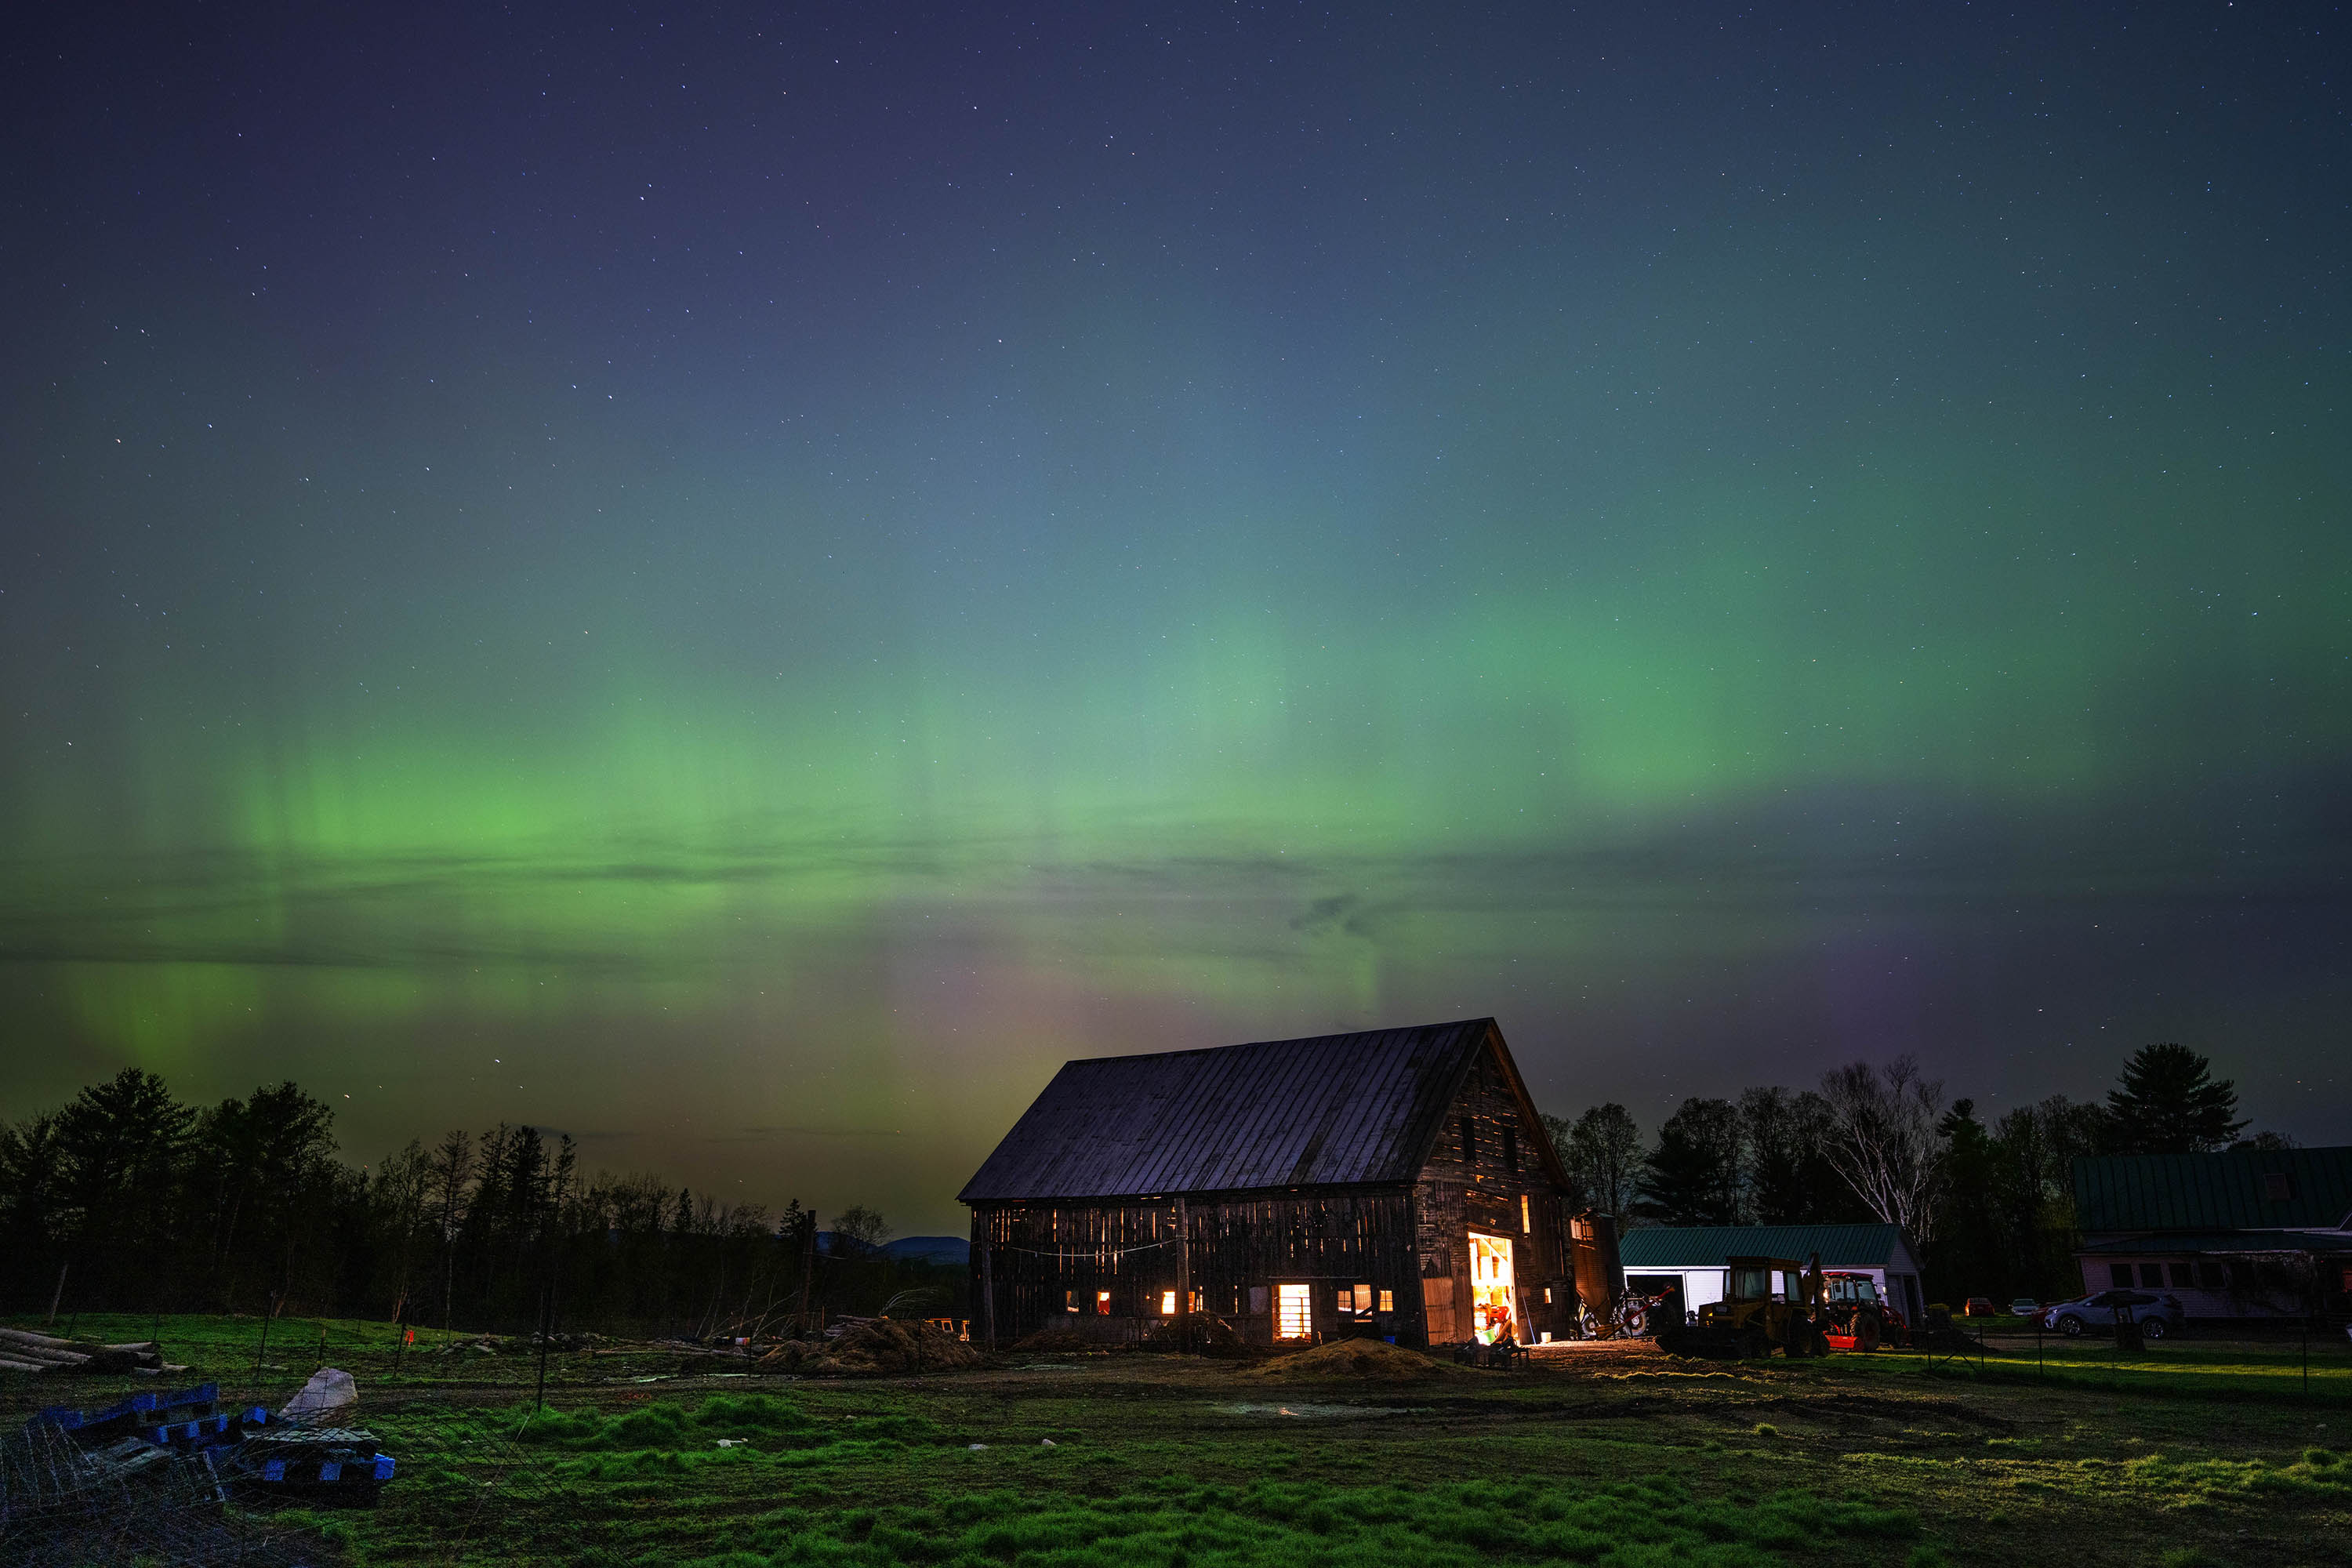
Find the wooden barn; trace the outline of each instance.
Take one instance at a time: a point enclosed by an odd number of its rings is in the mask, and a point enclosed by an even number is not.
[[[1507,1328],[1522,1344],[1569,1335],[1576,1321],[1570,1187],[1492,1018],[1066,1064],[959,1195],[971,1207],[976,1331],[1000,1342],[1054,1328],[1107,1339],[1177,1330],[1189,1311],[1213,1314],[1260,1343],[1366,1334],[1419,1346],[1493,1338]],[[1613,1257],[1612,1235],[1587,1251],[1588,1289],[1601,1289],[1592,1259]]]

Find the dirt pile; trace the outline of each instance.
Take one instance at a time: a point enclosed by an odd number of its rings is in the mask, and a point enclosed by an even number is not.
[[[883,1318],[860,1324],[833,1338],[814,1342],[788,1342],[755,1363],[757,1372],[810,1376],[882,1375],[943,1371],[979,1365],[985,1358],[975,1347],[929,1323]]]
[[[1102,1342],[1064,1330],[1041,1330],[1024,1338],[1009,1347],[1013,1351],[1026,1352],[1065,1353],[1091,1352],[1108,1348]]]
[[[1465,1375],[1462,1370],[1422,1353],[1375,1340],[1339,1340],[1278,1358],[1249,1370],[1251,1375],[1291,1379],[1357,1378],[1381,1382],[1419,1381]]]

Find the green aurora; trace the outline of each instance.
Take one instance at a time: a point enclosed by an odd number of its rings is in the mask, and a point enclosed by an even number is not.
[[[0,1115],[24,1115],[127,1062],[205,1098],[289,1075],[336,1104],[349,1154],[504,1117],[575,1131],[594,1163],[659,1169],[720,1194],[880,1203],[905,1228],[955,1227],[953,1188],[1063,1058],[1493,1012],[1555,1110],[1615,1097],[1649,1121],[1677,1100],[1908,1050],[1986,1102],[2089,1090],[2147,1037],[2210,1049],[2266,1126],[2341,1141],[2352,705],[2343,210],[2295,205],[2345,141],[2329,119],[2310,163],[2270,156],[2296,130],[2217,100],[2200,143],[2084,74],[2011,112],[1962,55],[1920,98],[1797,58],[1811,107],[1787,119],[1665,59],[1664,35],[1619,38],[1629,71],[1562,65],[1589,100],[1664,90],[1692,123],[1641,150],[1574,94],[1487,107],[1528,38],[1498,36],[1425,71],[1400,44],[1328,37],[1283,68],[1311,111],[1352,110],[1356,139],[1259,125],[1263,165],[1230,160],[1250,112],[1192,97],[1134,110],[1143,169],[1106,173],[1121,111],[1106,87],[966,134],[939,103],[1005,85],[926,57],[914,126],[855,156],[751,110],[766,79],[730,70],[730,23],[677,41],[677,73],[738,135],[677,180],[635,179],[638,151],[693,142],[665,108],[547,110],[505,152],[495,50],[462,68],[484,94],[391,140],[368,110],[299,109],[352,171],[342,184],[226,145],[274,113],[191,92],[138,110],[195,151],[110,139],[13,182],[17,209],[74,219],[8,254],[5,457],[24,509],[0,559],[0,1008],[8,1019]],[[188,159],[209,172],[207,205],[130,200]],[[1381,130],[1454,137],[1465,163],[1384,154]],[[866,86],[810,84],[835,121],[885,112]],[[67,73],[130,113],[127,90],[82,41]],[[70,140],[62,86],[23,112],[51,145]],[[1580,58],[1574,24],[1527,18],[1545,50]],[[2284,70],[2248,42],[2223,74]],[[585,32],[550,46],[586,70]]]

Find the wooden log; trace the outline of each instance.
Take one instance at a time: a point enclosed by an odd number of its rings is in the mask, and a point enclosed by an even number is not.
[[[55,1351],[70,1351],[78,1349],[73,1341],[58,1337],[16,1329],[0,1328],[0,1343]]]
[[[27,1373],[41,1373],[55,1369],[50,1363],[39,1363],[18,1360],[0,1354],[0,1370]]]

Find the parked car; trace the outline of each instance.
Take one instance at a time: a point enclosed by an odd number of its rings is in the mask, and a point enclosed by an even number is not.
[[[2031,1319],[2040,1314],[2042,1306],[2033,1298],[2019,1297],[2012,1300],[2008,1310],[2011,1315]]]
[[[1968,1297],[1965,1302],[1963,1315],[1967,1317],[1989,1317],[1996,1315],[1994,1304],[1990,1298],[1979,1297]]]
[[[2113,1328],[2119,1311],[2129,1321],[2137,1322],[2145,1337],[2157,1338],[2183,1328],[2185,1317],[2180,1302],[2175,1296],[2116,1288],[2075,1300],[2054,1304],[2042,1311],[2042,1326],[2072,1337]]]

